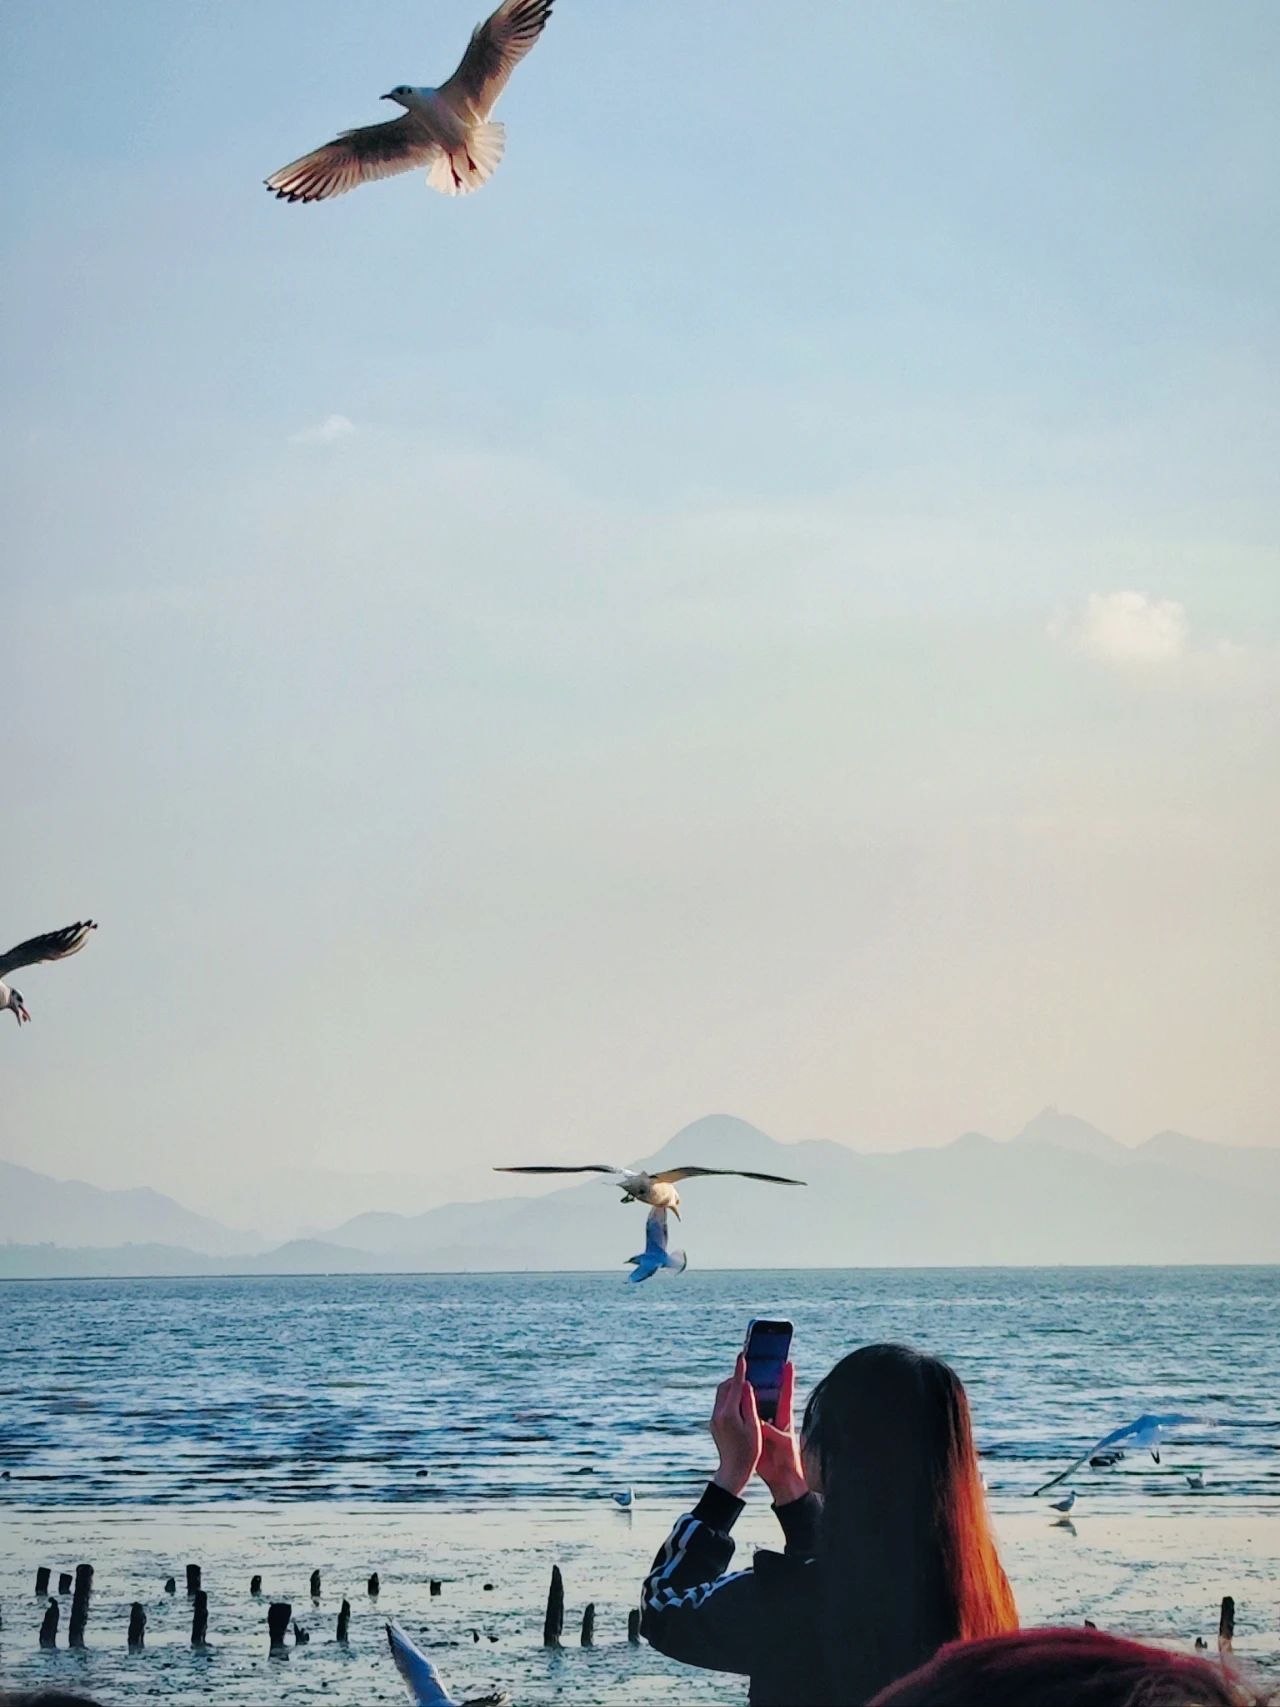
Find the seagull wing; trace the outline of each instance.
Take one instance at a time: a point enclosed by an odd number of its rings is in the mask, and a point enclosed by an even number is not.
[[[543,1165],[496,1167],[492,1170],[521,1174],[563,1174],[585,1172],[594,1172],[631,1178],[635,1177],[630,1170],[610,1165],[600,1164],[584,1164],[571,1166]]]
[[[803,1185],[808,1183],[782,1176],[748,1171],[699,1167],[682,1167],[655,1173],[651,1176],[654,1181],[665,1183],[674,1183],[691,1178],[706,1176],[722,1176],[741,1177],[764,1182]]]
[[[388,1640],[393,1660],[417,1707],[457,1707],[456,1699],[448,1693],[433,1662],[420,1650],[397,1624],[388,1620],[386,1627]]]
[[[544,28],[552,8],[553,0],[504,0],[491,16],[475,29],[457,70],[441,87],[438,94],[453,107],[467,109],[476,121],[486,120],[515,67],[535,43]]]
[[[364,183],[396,175],[429,163],[439,152],[439,146],[413,114],[407,113],[395,119],[343,132],[336,139],[276,171],[264,183],[278,198],[293,202],[313,202],[340,195]]]
[[[645,1256],[655,1258],[660,1265],[665,1260],[668,1249],[668,1227],[666,1210],[662,1208],[653,1208],[646,1219],[646,1239]]]
[[[19,969],[38,963],[64,959],[76,953],[84,946],[90,932],[98,928],[93,920],[85,920],[61,929],[45,933],[22,942],[0,956],[0,977]]]
[[[1116,1446],[1123,1442],[1141,1442],[1155,1432],[1182,1422],[1191,1422],[1199,1419],[1182,1413],[1145,1414],[1131,1423],[1120,1427],[1098,1440],[1065,1470],[1034,1490],[1032,1497],[1036,1497],[1067,1478],[1090,1458],[1110,1447]]]

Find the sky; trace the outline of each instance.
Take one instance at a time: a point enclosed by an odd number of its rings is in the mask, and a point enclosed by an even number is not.
[[[1270,3],[773,2],[564,0],[501,103],[509,152],[481,194],[449,202],[409,175],[312,208],[276,203],[261,178],[342,127],[387,117],[382,90],[444,77],[476,17],[475,0],[260,0],[48,0],[4,10],[0,247],[4,546],[0,641],[5,694],[3,888],[8,941],[91,913],[102,928],[78,960],[18,976],[35,1024],[0,1023],[0,1157],[110,1186],[149,1182],[195,1199],[201,1181],[320,1166],[476,1172],[502,1161],[634,1158],[711,1110],[737,1112],[777,1136],[894,1149],[976,1128],[1005,1137],[1050,1102],[1133,1142],[1163,1127],[1252,1145],[1280,1143],[1280,564],[1277,560],[1280,13]]]

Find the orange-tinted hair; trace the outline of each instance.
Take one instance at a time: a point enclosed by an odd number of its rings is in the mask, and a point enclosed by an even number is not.
[[[1264,1707],[1264,1700],[1218,1664],[1092,1630],[1048,1628],[1015,1633],[976,1642],[955,1643],[939,1652],[931,1661],[878,1695],[870,1707],[970,1707],[977,1701],[988,1707]]]
[[[995,1635],[1017,1628],[1016,1605],[991,1534],[964,1388],[955,1373],[941,1361],[902,1346],[878,1345],[861,1348],[841,1361],[816,1388],[806,1409],[803,1432],[806,1455],[818,1465],[823,1501],[818,1560],[825,1658],[832,1703],[863,1703],[885,1685],[922,1664],[947,1642]]]

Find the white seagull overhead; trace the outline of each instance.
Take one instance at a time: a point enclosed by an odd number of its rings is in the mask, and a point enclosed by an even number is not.
[[[662,1208],[650,1209],[646,1222],[646,1244],[643,1253],[628,1259],[634,1268],[629,1281],[636,1283],[645,1281],[659,1270],[670,1270],[679,1275],[687,1266],[687,1256],[682,1250],[668,1250],[667,1210]],[[630,1504],[631,1493],[629,1489],[625,1503]],[[614,1494],[615,1500],[624,1503],[620,1495]]]
[[[692,1178],[708,1176],[744,1178],[762,1182],[801,1186],[806,1182],[772,1174],[720,1168],[690,1167],[673,1168],[652,1173],[605,1164],[586,1164],[574,1166],[549,1166],[545,1165],[502,1167],[493,1170],[521,1174],[561,1174],[591,1172],[611,1176],[623,1193],[622,1202],[640,1201],[654,1209],[669,1210],[679,1219],[680,1193],[675,1189],[677,1182]]]
[[[386,1627],[392,1658],[416,1707],[500,1707],[511,1699],[506,1692],[498,1691],[460,1703],[446,1688],[434,1664],[395,1622],[388,1621]]]
[[[487,181],[501,161],[505,146],[505,128],[488,117],[516,66],[537,40],[550,16],[553,0],[504,0],[487,20],[476,28],[456,72],[438,88],[400,84],[382,97],[406,109],[395,119],[342,132],[337,138],[275,172],[264,183],[278,198],[294,202],[312,202],[334,197],[365,183],[425,167],[428,185],[447,196],[469,193]]]
[[[1098,1455],[1109,1456],[1109,1450],[1118,1447],[1148,1450],[1156,1463],[1160,1462],[1160,1444],[1165,1431],[1176,1426],[1207,1421],[1207,1419],[1183,1413],[1143,1414],[1132,1423],[1115,1430],[1098,1441],[1060,1473],[1034,1490],[1033,1498],[1066,1479],[1093,1457]],[[1115,1456],[1123,1457],[1123,1451]]]
[[[90,932],[98,928],[93,920],[84,920],[59,930],[52,931],[24,941],[0,956],[0,1013],[6,1009],[14,1012],[19,1025],[29,1022],[31,1017],[21,993],[4,981],[9,973],[39,963],[64,959],[78,952],[84,945]]]

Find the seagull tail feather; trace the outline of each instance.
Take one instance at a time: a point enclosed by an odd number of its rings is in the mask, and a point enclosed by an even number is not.
[[[475,125],[468,134],[465,146],[451,154],[443,149],[436,154],[427,172],[427,184],[440,193],[450,196],[464,195],[480,187],[492,176],[503,156],[505,148],[505,128],[500,122],[490,121]]]

